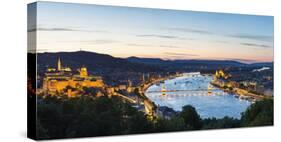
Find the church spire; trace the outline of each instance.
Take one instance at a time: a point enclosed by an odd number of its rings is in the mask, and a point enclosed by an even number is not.
[[[58,59],[57,70],[60,71],[61,69],[61,61],[59,57]]]

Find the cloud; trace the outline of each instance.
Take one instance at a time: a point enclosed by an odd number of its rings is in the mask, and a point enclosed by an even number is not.
[[[80,31],[78,30],[66,28],[39,28],[36,30],[43,31]]]
[[[176,36],[165,35],[151,34],[145,34],[143,35],[135,35],[138,37],[155,37],[159,38],[172,39],[184,39],[184,38]]]
[[[95,32],[104,33],[108,31],[102,30],[86,30],[71,28],[44,28],[40,27],[38,28],[34,28],[28,29],[28,32],[43,31],[67,31],[65,32],[70,31],[86,32]]]
[[[228,41],[220,40],[215,40],[214,42],[226,44],[230,44],[229,43]]]
[[[180,48],[182,47],[170,45],[159,45],[159,47],[170,48]]]
[[[95,44],[106,44],[117,43],[121,41],[112,40],[102,39],[100,40],[94,40],[80,41],[82,43]]]
[[[202,30],[187,28],[165,28],[165,29],[175,31],[184,32],[191,33],[204,34],[211,35],[216,33],[214,33],[206,30]]]
[[[193,33],[209,35],[216,35],[230,37],[246,39],[248,39],[262,41],[271,41],[273,40],[273,36],[264,35],[260,35],[244,34],[240,33],[238,34],[226,35],[213,32],[206,30],[197,29],[187,28],[165,28],[163,29],[169,30],[183,32],[189,33]]]
[[[254,47],[268,48],[271,48],[273,46],[270,46],[262,44],[246,43],[239,43],[242,45]]]
[[[129,46],[133,46],[142,47],[147,47],[152,46],[154,45],[143,44],[139,44],[129,43],[125,45]]]
[[[130,43],[125,45],[130,46],[144,47],[156,47],[157,45],[141,44],[136,44]],[[180,48],[182,47],[170,45],[160,45],[157,47],[170,48]]]
[[[189,33],[194,33],[208,35],[215,35],[228,37],[244,39],[248,39],[252,40],[263,41],[269,42],[273,41],[273,36],[265,35],[261,35],[245,34],[241,33],[235,34],[226,35],[226,34],[217,33],[206,30],[199,29],[187,28],[162,28],[164,29],[172,31],[184,32]]]
[[[248,39],[260,41],[272,41],[273,39],[273,37],[272,36],[258,35],[243,34],[238,34],[234,35],[225,35],[227,36],[237,38]]]
[[[78,30],[66,28],[32,28],[27,30],[29,31],[27,32],[41,31],[80,31]]]
[[[193,54],[182,53],[168,52],[164,52],[164,54],[174,56],[194,56],[192,57],[197,56],[199,55]]]
[[[247,59],[233,58],[224,58],[224,60],[231,60],[245,63],[250,63],[259,62],[257,60]]]

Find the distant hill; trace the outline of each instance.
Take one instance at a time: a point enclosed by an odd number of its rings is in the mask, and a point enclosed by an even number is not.
[[[227,60],[165,60],[157,58],[144,58],[132,57],[128,57],[127,60],[134,63],[141,63],[151,65],[157,65],[165,68],[171,70],[190,70],[209,69],[215,69],[229,67],[244,67],[249,65],[237,61]]]
[[[269,67],[273,67],[273,64],[275,63],[271,62],[259,62],[261,63],[256,63],[250,64],[250,66],[255,67],[261,67],[265,66]]]
[[[147,65],[140,63],[136,63],[130,62],[125,59],[120,58],[116,58],[109,55],[96,53],[94,52],[78,51],[76,52],[68,52],[46,53],[38,53],[37,56],[38,66],[39,70],[45,71],[48,67],[56,67],[58,58],[60,58],[63,66],[67,66],[72,68],[73,69],[77,69],[81,67],[82,66],[86,66],[90,72],[102,73],[111,72],[120,72],[125,71],[130,72],[150,72],[157,71],[161,70],[161,68],[149,65]]]
[[[133,62],[148,64],[168,65],[171,64],[182,64],[199,65],[218,65],[235,66],[245,66],[246,64],[237,61],[227,60],[193,60],[195,59],[187,60],[165,60],[158,58],[142,58],[134,57],[131,57],[127,58],[128,61]]]
[[[268,67],[274,66],[272,62],[267,63],[263,63],[245,64],[237,61],[227,60],[165,60],[158,58],[141,58],[137,57],[121,58],[117,58],[109,55],[92,52],[82,51],[78,51],[76,52],[68,52],[46,53],[38,53],[37,56],[38,65],[37,70],[38,68],[39,73],[45,72],[48,67],[56,67],[58,58],[62,58],[61,59],[63,66],[67,66],[75,70],[82,66],[86,66],[90,72],[102,74],[111,73],[133,72],[140,73],[152,72],[173,71],[191,71],[214,70],[219,68],[234,67],[255,67],[270,66]]]
[[[128,60],[128,61],[137,63],[141,63],[155,65],[166,65],[170,63],[170,61],[163,60],[159,58],[144,58],[134,57],[130,57],[126,59]]]

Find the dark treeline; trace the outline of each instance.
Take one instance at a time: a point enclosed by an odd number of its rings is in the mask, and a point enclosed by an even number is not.
[[[242,114],[241,120],[227,117],[220,119],[213,118],[201,119],[194,107],[188,105],[183,107],[182,111],[176,116],[169,119],[158,118],[154,120],[148,119],[146,115],[131,106],[131,104],[125,103],[119,98],[115,97],[109,98],[105,96],[97,98],[85,96],[79,98],[63,99],[58,99],[55,97],[48,97],[44,99],[39,99],[37,113],[37,139],[64,138],[79,137],[102,136],[111,135],[134,134],[144,133],[165,132],[191,130],[213,129],[224,128],[234,128],[248,126],[256,126],[273,125],[273,100],[266,100],[254,103]]]

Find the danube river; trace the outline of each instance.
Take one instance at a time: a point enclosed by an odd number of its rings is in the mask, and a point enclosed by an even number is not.
[[[172,108],[177,111],[181,111],[183,105],[191,105],[196,108],[197,111],[202,118],[210,118],[208,117],[222,118],[226,116],[237,118],[241,118],[241,112],[244,112],[251,103],[251,102],[237,98],[234,94],[231,94],[210,85],[210,83],[214,76],[206,75],[202,75],[199,73],[189,73],[182,76],[172,79],[150,86],[146,91],[145,95],[158,105],[161,106],[166,106]],[[165,94],[163,96],[163,90],[166,90]]]

